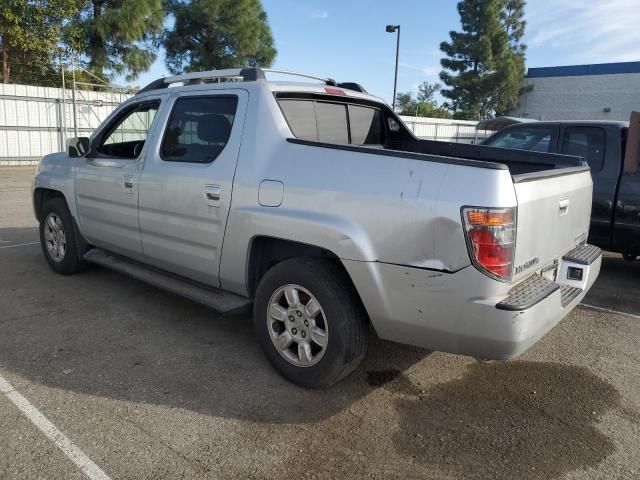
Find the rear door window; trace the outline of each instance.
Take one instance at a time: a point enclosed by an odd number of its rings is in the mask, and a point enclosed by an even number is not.
[[[603,168],[606,136],[605,132],[602,128],[596,127],[567,127],[565,131],[562,149],[563,154],[579,156],[584,158],[595,173],[599,171]]]
[[[533,127],[527,128],[518,128],[507,131],[491,140],[487,145],[504,148],[527,150],[542,152],[549,152],[550,148],[552,133],[551,128]]]
[[[229,140],[235,116],[238,100],[236,96],[212,96],[210,97],[187,97],[179,98],[176,102],[166,130],[161,149],[161,157],[164,161],[198,163],[211,163],[219,156]]]

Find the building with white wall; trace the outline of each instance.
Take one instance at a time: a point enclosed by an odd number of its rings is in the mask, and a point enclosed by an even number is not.
[[[520,96],[517,109],[510,114],[514,116],[542,120],[613,120],[628,121],[631,111],[640,111],[640,62],[614,63],[536,68],[529,68],[525,81],[532,88]]]

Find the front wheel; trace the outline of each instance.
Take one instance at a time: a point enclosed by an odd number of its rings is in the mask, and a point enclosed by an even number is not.
[[[49,265],[55,272],[66,275],[73,274],[83,270],[86,264],[80,256],[76,247],[76,241],[72,217],[64,200],[60,198],[55,198],[46,202],[42,209],[41,220],[39,230],[41,247],[44,255]]]
[[[337,382],[351,373],[363,359],[368,344],[369,328],[367,317],[353,286],[342,269],[332,262],[314,258],[299,258],[283,261],[270,269],[261,280],[257,290],[254,305],[254,323],[257,335],[267,356],[278,372],[293,383],[306,387],[323,387]]]

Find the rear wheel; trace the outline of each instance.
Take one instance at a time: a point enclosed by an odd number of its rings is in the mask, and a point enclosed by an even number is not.
[[[76,273],[84,269],[86,264],[78,253],[72,217],[64,200],[60,198],[55,198],[46,202],[42,208],[39,232],[42,250],[47,261],[51,268],[58,273],[67,275]]]
[[[347,376],[358,366],[365,354],[369,335],[368,320],[355,290],[343,271],[332,262],[313,258],[300,258],[287,260],[271,268],[262,279],[258,287],[254,304],[254,322],[257,335],[268,358],[279,373],[292,382],[304,387],[323,387],[337,382]]]

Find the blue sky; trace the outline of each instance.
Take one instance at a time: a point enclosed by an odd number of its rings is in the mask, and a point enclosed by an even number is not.
[[[263,0],[278,50],[274,68],[294,70],[332,77],[340,81],[354,81],[362,84],[369,92],[380,96],[390,102],[392,96],[395,47],[395,34],[385,33],[385,24],[401,24],[400,65],[398,79],[398,91],[415,90],[422,81],[437,81],[440,68],[439,43],[448,39],[448,31],[460,29],[455,0],[398,0],[392,1],[370,0]],[[528,45],[527,66],[533,67],[640,60],[640,15],[639,0],[529,0],[526,10],[528,25],[525,41]],[[154,79],[168,74],[161,51],[151,70],[131,84],[142,86]],[[125,84],[121,78],[114,83]]]

